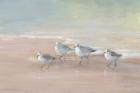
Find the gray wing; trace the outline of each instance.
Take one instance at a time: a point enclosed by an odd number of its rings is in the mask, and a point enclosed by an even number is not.
[[[111,52],[111,56],[115,56],[120,57],[123,55],[121,54],[119,54],[113,51],[109,51]]]
[[[96,50],[90,47],[85,46],[81,46],[80,44],[80,50],[85,53],[90,52],[95,52]]]
[[[67,50],[72,50],[69,46],[62,44],[61,43],[61,47]]]
[[[41,55],[44,56],[42,57],[48,60],[50,59],[54,59],[56,58],[48,54]]]

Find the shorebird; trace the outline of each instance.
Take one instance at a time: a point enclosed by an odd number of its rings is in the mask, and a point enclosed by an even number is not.
[[[47,69],[49,69],[50,65],[56,58],[48,54],[43,54],[40,52],[38,52],[37,55],[37,59],[39,64],[41,64],[41,70],[43,70],[43,69],[47,64]]]
[[[73,49],[66,45],[60,42],[56,42],[55,49],[56,52],[59,56],[59,58],[62,62],[61,58],[63,57],[65,62],[65,57],[68,52],[73,50]]]
[[[105,49],[104,55],[106,59],[109,63],[107,65],[108,68],[112,63],[114,65],[114,69],[117,65],[117,62],[120,58],[122,55],[123,54],[119,54],[114,51],[113,51],[109,49],[107,49],[106,51]]]
[[[86,58],[88,61],[89,63],[89,55],[94,52],[96,51],[96,50],[90,47],[85,46],[78,44],[76,44],[75,47],[75,54],[80,57],[80,64],[81,64],[83,59]]]

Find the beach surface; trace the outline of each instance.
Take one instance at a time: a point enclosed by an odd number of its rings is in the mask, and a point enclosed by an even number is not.
[[[140,93],[140,58],[136,57],[134,57],[122,59],[118,62],[118,64],[117,68],[113,71],[105,68],[106,64],[106,61],[103,55],[91,55],[90,58],[90,62],[88,65],[86,61],[81,65],[79,65],[79,58],[77,57],[72,53],[71,53],[66,56],[66,60],[65,62],[61,62],[57,60],[56,61],[50,68],[49,70],[44,71],[40,71],[40,66],[37,62],[36,57],[35,59],[37,51],[41,51],[44,53],[48,53],[54,56],[56,55],[54,49],[55,42],[59,40],[55,39],[51,39],[47,38],[46,39],[38,38],[19,38],[14,37],[16,38],[0,38],[0,93]]]

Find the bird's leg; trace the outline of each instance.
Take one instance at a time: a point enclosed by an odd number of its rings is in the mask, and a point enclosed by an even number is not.
[[[66,57],[64,55],[63,57],[63,61],[65,62],[66,61]]]
[[[79,64],[82,64],[83,57],[80,57],[80,61]]]
[[[109,68],[110,64],[111,66],[112,61],[111,61],[105,66]]]
[[[89,64],[89,55],[85,58],[87,58],[87,64]]]
[[[46,71],[46,69],[49,70],[50,65],[48,63],[48,66],[46,63],[44,66],[43,64],[41,71]],[[47,65],[47,67],[45,66]]]
[[[114,63],[114,69],[117,65],[117,60],[115,60]]]
[[[115,60],[114,64],[115,68],[117,66],[117,62]]]
[[[55,53],[56,60],[59,60],[59,55],[58,55]]]
[[[45,64],[41,65],[41,71],[43,71],[43,69],[45,65],[43,65]]]
[[[49,71],[50,65],[48,64],[46,69]]]
[[[61,61],[63,61],[62,58],[64,56],[60,55],[62,56],[59,56],[59,61],[63,62]]]

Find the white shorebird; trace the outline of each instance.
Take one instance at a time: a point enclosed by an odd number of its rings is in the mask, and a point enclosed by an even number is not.
[[[88,58],[90,54],[96,51],[96,50],[90,47],[85,46],[78,44],[76,44],[75,47],[75,54],[80,57],[80,64],[81,64],[83,59],[86,58],[88,61],[89,63],[89,58]]]
[[[37,59],[39,64],[41,64],[41,70],[43,70],[43,69],[47,64],[47,69],[49,69],[50,65],[51,63],[52,65],[52,63],[56,58],[48,54],[43,54],[40,52],[38,52],[37,55]]]
[[[64,59],[65,61],[65,56],[68,52],[74,50],[72,49],[68,46],[60,42],[56,42],[55,49],[56,52],[59,56],[60,61],[63,56]]]
[[[109,63],[107,65],[108,68],[112,63],[114,65],[114,69],[117,65],[117,62],[120,58],[122,55],[123,54],[119,54],[114,51],[113,51],[109,49],[107,49],[106,51],[105,49],[104,55],[106,59]]]

